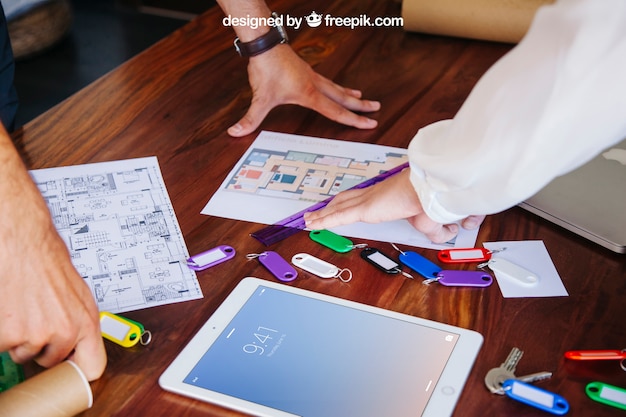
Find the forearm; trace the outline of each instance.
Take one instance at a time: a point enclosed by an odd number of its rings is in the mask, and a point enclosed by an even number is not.
[[[622,115],[626,104],[626,78],[622,69],[626,66],[626,10],[622,1],[582,1],[561,2],[540,11],[525,39],[492,67],[478,83],[453,120],[432,125],[420,130],[411,144],[412,181],[426,211],[434,220],[446,223],[474,214],[490,214],[506,209],[533,195],[554,178],[577,167],[626,135],[626,118]]]
[[[37,220],[48,219],[49,213],[46,205],[38,190],[32,181],[19,155],[5,129],[0,124],[0,196],[0,213],[4,213],[0,218],[0,229],[4,231],[19,228],[13,220],[17,217],[27,216],[31,217],[36,216]],[[19,235],[10,237],[19,238]]]

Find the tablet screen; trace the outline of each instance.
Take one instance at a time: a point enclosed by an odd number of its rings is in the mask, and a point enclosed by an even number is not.
[[[320,417],[353,415],[362,417],[377,416],[421,415],[459,339],[459,334],[449,330],[417,324],[412,320],[386,316],[361,309],[286,291],[270,286],[260,284],[184,378],[183,383],[296,415],[308,417]]]

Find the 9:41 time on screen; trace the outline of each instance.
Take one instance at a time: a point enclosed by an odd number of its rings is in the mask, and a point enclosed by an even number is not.
[[[251,343],[249,343],[243,346],[243,350],[245,353],[252,354],[263,355],[270,342],[278,332],[277,330],[273,329],[267,327],[259,326],[253,334],[255,340]]]

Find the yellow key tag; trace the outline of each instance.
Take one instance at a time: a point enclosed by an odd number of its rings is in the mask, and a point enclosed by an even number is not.
[[[143,332],[141,328],[134,322],[128,320],[109,312],[100,312],[100,317],[101,333],[104,338],[124,347],[131,347],[137,344],[141,339]]]

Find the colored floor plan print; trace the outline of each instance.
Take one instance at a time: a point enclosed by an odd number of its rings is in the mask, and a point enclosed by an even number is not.
[[[296,151],[290,151],[282,152],[274,150],[252,149],[226,187],[227,190],[315,202],[321,201],[330,196],[352,187],[383,172],[391,169],[407,161],[406,155],[395,153],[389,153],[383,161],[359,161],[351,158]]]
[[[74,266],[90,287],[100,310],[117,313],[193,299],[201,298],[202,294],[194,272],[189,269],[184,261],[188,254],[182,235],[158,166],[155,157],[131,160],[30,171],[48,205],[56,228],[68,247]]]
[[[408,162],[407,149],[370,143],[328,139],[276,132],[262,131],[252,143],[225,178],[202,210],[202,214],[269,225],[274,224],[356,185]],[[379,223],[358,222],[332,228],[333,232],[350,238],[374,240],[426,248],[439,249],[454,247],[471,247],[475,245],[478,229],[470,230],[461,229],[454,241],[436,245],[419,232],[404,219]]]

